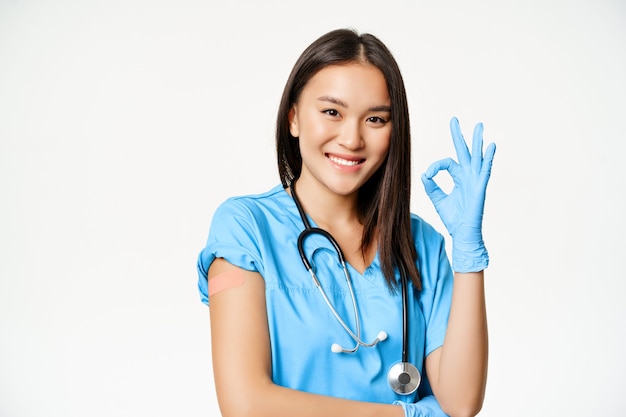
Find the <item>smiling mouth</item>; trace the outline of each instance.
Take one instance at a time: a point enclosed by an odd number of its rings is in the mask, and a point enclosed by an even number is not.
[[[364,159],[352,160],[348,160],[331,155],[326,154],[327,158],[331,160],[333,162],[339,165],[351,167],[351,166],[355,166],[364,162],[366,160]]]

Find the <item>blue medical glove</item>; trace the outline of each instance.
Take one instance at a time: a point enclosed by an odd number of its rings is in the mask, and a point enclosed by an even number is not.
[[[403,406],[405,417],[448,417],[442,410],[435,398],[431,394],[421,399],[416,403],[407,403],[400,401],[395,401],[394,404]]]
[[[486,148],[484,158],[482,153],[483,143],[483,126],[481,122],[475,126],[472,144],[472,154],[470,155],[467,145],[460,130],[459,121],[453,117],[450,123],[451,132],[459,163],[450,158],[443,159],[432,164],[421,177],[427,194],[433,203],[444,224],[452,238],[452,267],[455,272],[477,272],[485,269],[488,265],[489,258],[482,236],[482,224],[485,196],[495,150],[495,144],[491,144]],[[442,191],[432,178],[441,170],[449,171],[454,183],[453,190],[448,194]]]

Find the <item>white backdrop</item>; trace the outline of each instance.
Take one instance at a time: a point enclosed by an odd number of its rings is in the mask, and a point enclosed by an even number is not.
[[[219,416],[211,372],[208,309],[200,303],[196,288],[195,257],[204,244],[214,208],[229,195],[264,191],[278,182],[273,145],[274,118],[282,88],[293,63],[304,47],[327,30],[347,26],[374,33],[387,43],[399,62],[408,88],[414,136],[413,210],[444,231],[419,182],[419,175],[433,160],[454,155],[447,122],[456,114],[468,136],[477,120],[485,122],[485,138],[498,144],[486,207],[485,236],[492,260],[487,276],[491,353],[488,389],[482,416],[626,416],[626,319],[624,253],[626,176],[624,172],[626,93],[626,3],[617,0],[445,1],[244,2],[170,1],[34,1],[0,0],[0,417]]]

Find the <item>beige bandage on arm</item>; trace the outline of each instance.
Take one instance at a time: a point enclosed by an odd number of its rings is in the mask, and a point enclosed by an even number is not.
[[[208,293],[209,297],[210,297],[225,290],[243,285],[245,281],[245,277],[244,272],[240,269],[230,269],[208,280]]]

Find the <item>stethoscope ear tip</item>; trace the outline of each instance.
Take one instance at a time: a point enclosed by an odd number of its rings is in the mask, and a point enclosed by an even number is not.
[[[388,338],[388,334],[384,331],[380,331],[377,336],[377,338],[379,341],[383,341],[387,339]]]
[[[331,351],[334,353],[339,353],[343,352],[343,348],[339,345],[337,343],[333,343],[331,346]]]

